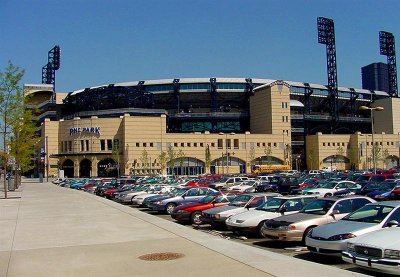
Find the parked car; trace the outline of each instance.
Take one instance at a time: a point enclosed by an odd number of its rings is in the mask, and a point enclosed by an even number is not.
[[[200,201],[203,197],[207,195],[215,194],[219,192],[211,188],[202,187],[196,188],[192,188],[181,188],[181,192],[178,195],[154,202],[148,204],[148,207],[152,210],[161,212],[165,212],[171,214],[176,206],[189,202],[196,202]]]
[[[208,223],[215,226],[225,226],[225,222],[227,218],[236,214],[250,210],[252,210],[264,203],[270,198],[278,196],[282,196],[277,193],[247,193],[239,195],[230,202],[228,206],[216,207],[205,210],[202,213],[203,222]]]
[[[318,226],[339,220],[348,214],[366,205],[366,204],[376,202],[372,199],[364,196],[350,196],[341,198],[336,197],[328,198],[320,198],[315,200],[308,204],[296,214],[282,216],[266,221],[261,230],[262,236],[270,238],[285,241],[299,241],[304,243],[307,235],[312,229]]]
[[[218,195],[208,195],[203,198],[198,202],[192,202],[180,205],[174,208],[174,209],[171,213],[171,217],[176,220],[180,222],[189,222],[189,221],[193,224],[202,224],[203,222],[201,216],[201,212],[212,207],[217,207],[224,206],[228,205],[231,200],[236,196],[232,194],[220,194]]]
[[[152,190],[146,193],[145,193],[138,195],[132,199],[131,198],[131,202],[133,205],[137,205],[142,206],[146,198],[153,196],[157,196],[163,194],[169,193],[174,187],[175,186],[165,185],[158,185]]]
[[[400,227],[393,227],[379,230],[357,237],[347,243],[347,249],[342,252],[342,259],[346,262],[353,264],[368,270],[396,275],[400,275],[399,267],[400,265]]]
[[[334,195],[334,194],[343,190],[344,191],[351,189],[355,190],[360,188],[362,187],[358,184],[354,182],[350,181],[331,181],[327,182],[322,182],[315,187],[310,189],[303,193],[306,194],[315,194],[322,197],[329,197]]]
[[[257,186],[255,190],[257,192],[275,192],[283,194],[291,194],[299,188],[299,178],[295,176],[279,176],[276,181],[267,182],[267,183],[264,182]]]
[[[248,180],[248,177],[224,177],[217,182],[209,186],[211,188],[218,190],[225,188],[227,188],[235,183],[242,182],[240,181]]]
[[[261,228],[266,220],[278,217],[284,214],[289,214],[296,213],[300,210],[307,204],[317,198],[314,196],[304,196],[300,195],[298,196],[285,196],[273,197],[269,199],[263,204],[259,206],[253,210],[250,210],[228,217],[226,221],[227,229],[236,232],[240,232],[260,234]]]
[[[328,255],[341,255],[342,251],[346,250],[346,243],[351,239],[370,232],[395,225],[397,226],[400,221],[400,201],[386,201],[384,202],[368,204],[356,211],[348,215],[336,222],[316,227],[309,232],[305,242],[307,247],[311,252]]]

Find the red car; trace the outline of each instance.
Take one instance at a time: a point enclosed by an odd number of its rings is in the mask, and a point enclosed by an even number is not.
[[[221,194],[219,195],[210,195],[203,198],[198,202],[193,202],[185,204],[180,205],[175,208],[171,214],[171,217],[176,220],[182,222],[190,222],[194,224],[202,224],[201,212],[204,210],[216,207],[228,205],[237,195],[233,194]]]

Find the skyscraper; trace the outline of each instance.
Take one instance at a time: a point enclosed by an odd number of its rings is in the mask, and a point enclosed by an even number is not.
[[[361,68],[362,80],[362,87],[363,89],[374,90],[389,92],[388,68],[388,67],[386,63],[378,62],[380,63],[373,63],[368,65]]]

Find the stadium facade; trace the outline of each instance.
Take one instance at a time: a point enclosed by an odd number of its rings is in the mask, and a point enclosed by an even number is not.
[[[24,85],[24,92],[31,106],[39,109],[38,128],[41,138],[36,161],[38,172],[55,176],[60,169],[69,177],[110,176],[132,174],[168,174],[230,173],[249,172],[253,164],[290,164],[293,169],[318,169],[334,165],[340,169],[362,169],[371,168],[373,157],[378,167],[386,168],[399,164],[399,118],[400,105],[399,98],[389,97],[388,92],[339,87],[336,102],[338,114],[333,117],[329,112],[329,89],[323,85],[278,80],[241,78],[176,78],[118,83],[82,89],[68,93],[54,93],[52,85]],[[385,109],[379,112],[359,110],[361,106],[375,107],[381,105]],[[374,118],[374,137],[371,133],[371,118]]]

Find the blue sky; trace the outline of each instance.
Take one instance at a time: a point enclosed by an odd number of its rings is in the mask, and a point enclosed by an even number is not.
[[[47,52],[57,43],[61,48],[61,67],[56,73],[56,90],[67,92],[87,87],[120,82],[151,79],[192,77],[244,77],[278,79],[323,84],[327,83],[325,46],[317,43],[317,32],[316,21],[319,16],[332,18],[335,24],[339,86],[361,88],[361,67],[374,62],[386,62],[386,57],[379,54],[378,32],[383,30],[390,32],[398,39],[400,34],[400,1],[394,0],[292,0],[132,0],[41,0],[0,0],[0,71],[4,69],[8,61],[26,70],[23,83],[41,83],[41,69],[47,62]]]

